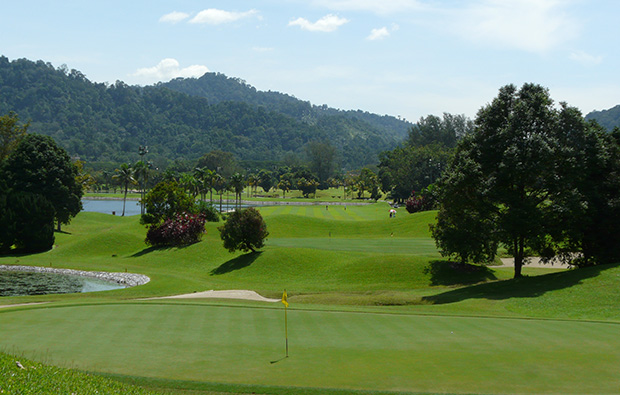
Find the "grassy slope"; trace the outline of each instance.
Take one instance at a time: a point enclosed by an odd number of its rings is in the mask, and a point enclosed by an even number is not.
[[[3,346],[12,344],[40,359],[37,350],[53,348],[54,362],[73,361],[82,368],[141,376],[169,367],[169,353],[195,358],[203,369],[216,372],[207,378],[180,372],[171,375],[176,379],[238,383],[248,382],[247,376],[235,378],[228,364],[208,365],[218,361],[195,352],[197,339],[183,337],[189,323],[197,320],[208,326],[197,332],[201,337],[214,337],[208,349],[227,342],[217,336],[233,327],[212,328],[214,315],[227,311],[221,322],[229,322],[237,309],[223,309],[218,302],[147,302],[147,307],[123,299],[213,289],[252,288],[268,296],[279,296],[286,287],[299,320],[298,330],[318,330],[312,341],[296,337],[295,344],[304,343],[305,359],[319,370],[305,372],[307,365],[293,366],[288,381],[261,366],[252,368],[253,384],[290,386],[305,383],[304,378],[322,377],[321,365],[345,370],[352,380],[332,377],[323,384],[341,388],[404,389],[424,391],[441,390],[435,386],[445,374],[433,367],[451,366],[452,377],[441,391],[502,392],[502,381],[493,381],[492,372],[503,377],[512,370],[514,391],[544,392],[559,388],[596,392],[599,387],[617,385],[606,368],[617,365],[620,357],[609,350],[618,348],[612,335],[618,331],[615,325],[547,322],[531,328],[519,328],[521,321],[499,319],[471,321],[447,317],[442,325],[427,315],[477,315],[620,321],[620,313],[611,307],[620,304],[620,293],[614,292],[620,281],[620,268],[616,266],[561,272],[535,277],[545,269],[527,269],[532,276],[518,281],[509,280],[512,270],[500,268],[461,272],[440,259],[428,236],[428,223],[434,219],[434,213],[408,215],[402,212],[394,219],[388,219],[386,204],[361,207],[262,207],[271,234],[264,252],[257,254],[230,254],[221,247],[215,224],[209,224],[205,241],[182,249],[148,249],[143,245],[144,230],[134,217],[123,218],[93,213],[81,213],[66,230],[70,234],[57,234],[57,248],[47,253],[28,256],[0,258],[0,264],[12,263],[99,270],[141,272],[154,279],[147,285],[126,290],[90,294],[3,298],[2,302],[57,301],[67,310],[31,308],[1,312],[4,324]],[[177,338],[169,349],[150,355],[152,367],[123,366],[115,370],[105,344],[119,341],[118,337],[101,342],[89,356],[77,352],[99,335],[83,327],[79,317],[86,313],[96,332],[142,337],[121,346],[147,348]],[[584,366],[588,357],[600,360],[604,368],[581,384],[568,380],[564,373],[553,379],[543,375],[526,389],[519,387],[521,379],[535,374],[526,367],[534,356],[552,371],[559,360],[565,365]],[[273,357],[277,339],[263,344],[265,337],[238,335],[231,348],[245,356],[243,349],[261,349],[257,363]],[[350,305],[346,310],[364,312],[365,320],[355,332],[345,331],[339,321],[352,322],[354,316],[328,312],[344,308],[325,304]],[[428,335],[442,333],[446,322],[464,334],[441,353],[447,339]],[[420,322],[404,325],[380,318],[390,312],[422,322],[426,330],[422,335],[414,330]],[[270,305],[251,324],[254,335],[261,325],[272,325],[274,306]],[[501,356],[516,353],[518,370],[500,357],[482,353],[480,347],[503,349]],[[51,322],[58,336],[27,334]],[[73,331],[85,334],[65,345],[62,333]],[[525,339],[537,339],[527,355],[518,350]],[[394,374],[392,360],[399,366],[427,366]],[[376,381],[363,381],[355,375],[375,371]],[[192,306],[203,306],[204,316],[192,319]],[[183,321],[159,332],[158,324],[179,319]],[[244,309],[251,307],[252,316],[256,316],[254,303],[231,303]],[[73,307],[85,303],[102,304],[94,309]],[[77,320],[70,323],[54,319],[60,314]],[[535,352],[538,348],[553,352],[549,358]],[[145,308],[151,308],[145,318],[134,319]],[[152,331],[139,329],[146,322],[152,322]],[[447,352],[458,343],[459,355]],[[240,364],[234,351],[229,359]],[[409,339],[425,338],[423,345]],[[360,347],[369,353],[354,355]],[[484,365],[485,370],[464,368]],[[590,339],[584,348],[579,346],[584,339]],[[507,281],[483,283],[500,278]]]

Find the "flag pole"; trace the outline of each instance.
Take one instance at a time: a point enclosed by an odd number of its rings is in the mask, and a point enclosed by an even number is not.
[[[285,331],[286,349],[286,356],[288,359],[288,338],[287,321],[287,308],[285,305]]]
[[[282,298],[282,303],[284,304],[285,308],[285,330],[286,358],[288,358],[288,334],[287,315],[287,309],[288,307],[287,294],[285,289]]]

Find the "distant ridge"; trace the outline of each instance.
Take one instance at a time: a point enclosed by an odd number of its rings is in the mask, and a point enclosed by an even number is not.
[[[79,71],[62,66],[57,68],[41,60],[35,62],[25,59],[12,60],[0,55],[0,115],[14,110],[23,122],[31,121],[30,132],[50,135],[72,155],[88,161],[109,162],[132,162],[138,159],[138,146],[146,144],[150,147],[149,158],[162,166],[175,160],[195,160],[205,153],[216,149],[233,152],[240,161],[279,161],[291,154],[303,157],[306,144],[314,140],[327,141],[337,148],[343,170],[353,169],[376,163],[378,152],[392,149],[404,139],[411,124],[393,117],[376,115],[360,111],[341,111],[324,106],[316,106],[288,95],[276,92],[260,92],[241,80],[210,72],[199,78],[179,79],[146,87],[130,86],[120,81],[113,84],[92,83]]]
[[[608,131],[612,131],[616,127],[620,128],[620,105],[616,105],[615,107],[605,110],[589,112],[586,116],[586,120],[594,119],[601,125],[605,127]]]

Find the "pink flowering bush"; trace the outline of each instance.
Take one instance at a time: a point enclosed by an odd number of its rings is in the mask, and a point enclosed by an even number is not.
[[[156,246],[176,246],[193,244],[200,241],[205,231],[205,227],[206,217],[202,214],[192,214],[185,212],[170,217],[160,224],[151,225],[148,229],[145,242],[149,245]]]

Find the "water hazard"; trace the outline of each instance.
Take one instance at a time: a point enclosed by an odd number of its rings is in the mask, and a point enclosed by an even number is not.
[[[99,279],[72,275],[52,273],[43,273],[12,271],[0,271],[0,296],[17,296],[70,293],[92,292],[121,289],[126,287],[115,282],[106,281]]]

